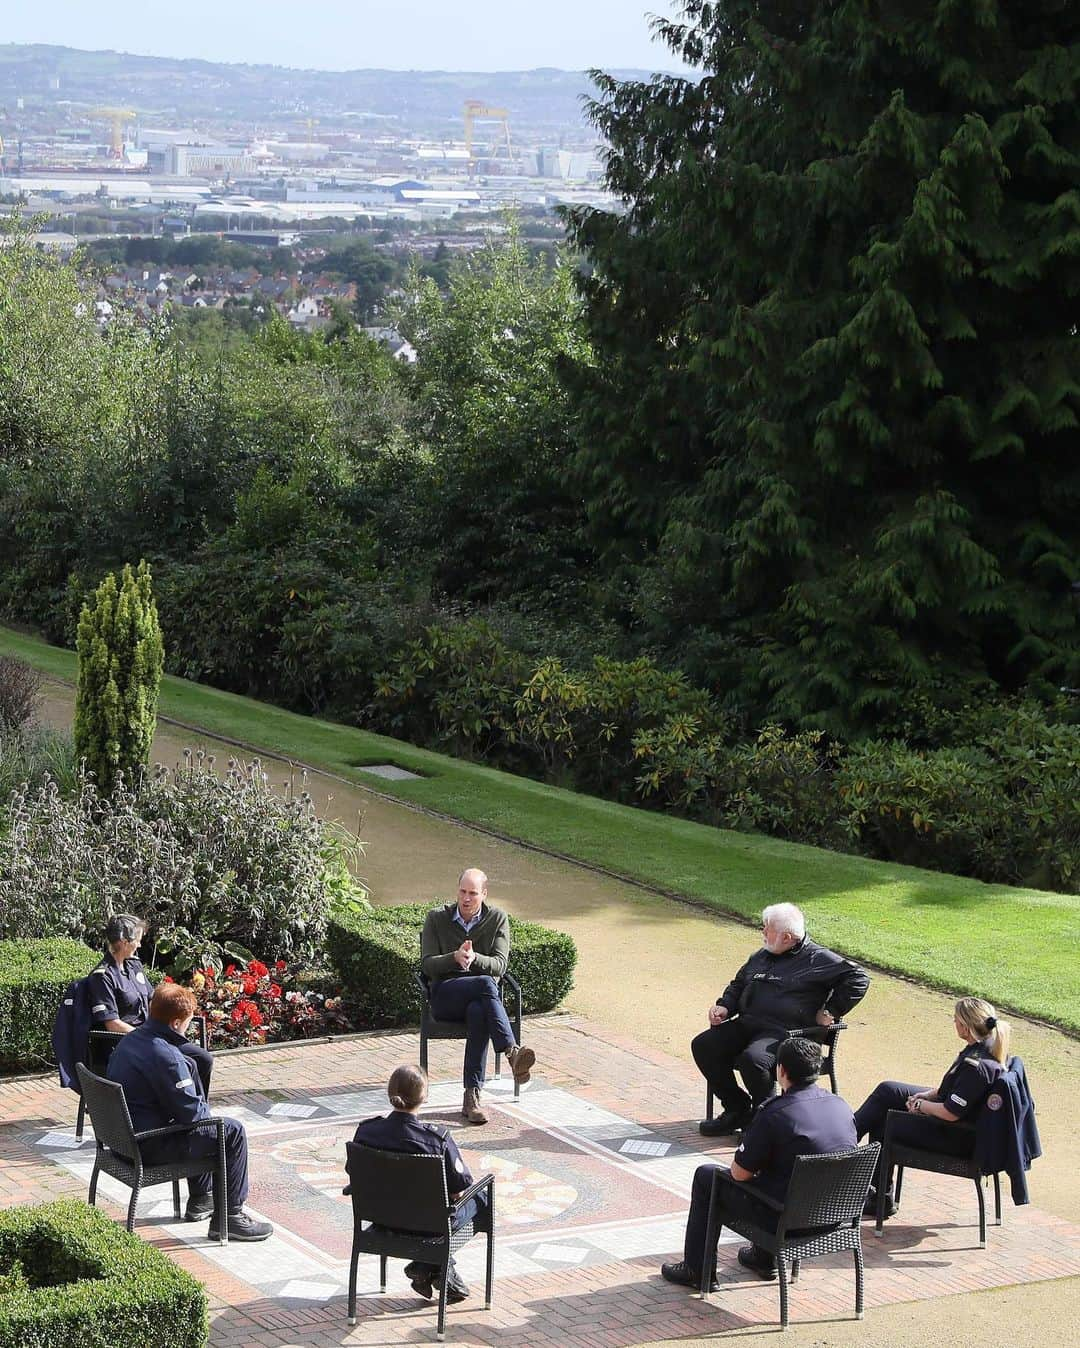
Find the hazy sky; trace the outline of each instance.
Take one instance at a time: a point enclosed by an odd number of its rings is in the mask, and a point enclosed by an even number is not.
[[[12,3],[0,37],[3,42],[42,42],[91,49],[113,49],[153,55],[337,69],[361,68],[493,70],[553,66],[569,69],[628,67],[675,70],[679,67],[668,47],[653,40],[646,15],[653,13],[669,17],[679,11],[677,0],[412,0],[235,0],[187,0],[167,6],[149,0],[49,0],[41,6]]]

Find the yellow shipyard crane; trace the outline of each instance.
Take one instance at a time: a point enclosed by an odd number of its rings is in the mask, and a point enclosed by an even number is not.
[[[480,100],[471,99],[464,102],[464,119],[466,150],[469,178],[474,176],[476,165],[474,154],[474,133],[475,123],[479,121],[493,121],[502,123],[507,162],[511,162],[513,157],[510,133],[508,109],[487,106]],[[500,144],[496,149],[496,153],[502,148]]]
[[[122,159],[124,146],[123,135],[125,125],[135,119],[137,115],[136,111],[128,108],[106,107],[99,107],[91,110],[90,116],[104,120],[110,125],[110,158]]]

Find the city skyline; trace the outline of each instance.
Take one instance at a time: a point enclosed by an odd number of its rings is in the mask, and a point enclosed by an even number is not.
[[[445,0],[414,0],[403,10],[365,0],[324,0],[307,12],[278,0],[234,0],[228,7],[205,0],[190,0],[181,11],[166,11],[125,0],[107,0],[103,6],[88,7],[83,0],[57,0],[44,11],[23,10],[7,20],[5,40],[10,43],[45,43],[92,50],[114,50],[143,55],[332,70],[365,69],[490,71],[555,67],[567,70],[637,68],[675,71],[681,66],[666,45],[652,38],[648,15],[671,17],[680,9],[677,0],[593,0],[585,7],[577,0],[505,0],[498,12],[463,13]]]

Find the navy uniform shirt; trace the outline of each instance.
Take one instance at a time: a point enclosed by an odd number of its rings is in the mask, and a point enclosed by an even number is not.
[[[139,959],[128,959],[118,966],[111,956],[106,956],[90,974],[89,997],[92,1027],[100,1027],[110,1020],[121,1020],[136,1027],[147,1019],[151,987]]]
[[[993,1056],[985,1041],[965,1046],[946,1072],[937,1090],[938,1101],[959,1120],[971,1122],[984,1101],[991,1085],[1005,1069]]]
[[[210,1111],[192,1074],[192,1062],[180,1051],[185,1040],[169,1026],[151,1019],[123,1037],[110,1056],[107,1072],[108,1078],[122,1085],[135,1132],[200,1120],[210,1116]]]
[[[767,1100],[760,1106],[734,1157],[736,1164],[754,1173],[753,1183],[778,1200],[784,1200],[797,1156],[847,1149],[858,1145],[852,1109],[843,1099],[816,1085],[792,1086],[781,1095]]]
[[[447,1129],[435,1124],[423,1122],[416,1116],[401,1110],[395,1110],[388,1115],[369,1118],[358,1125],[353,1140],[356,1144],[383,1150],[412,1154],[441,1155],[444,1159],[448,1195],[452,1197],[468,1188],[473,1182],[473,1178],[454,1140]]]

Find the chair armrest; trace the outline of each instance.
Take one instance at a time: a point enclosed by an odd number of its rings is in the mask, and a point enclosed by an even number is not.
[[[945,1121],[928,1115],[914,1114],[907,1110],[891,1110],[887,1112],[885,1123],[885,1130],[883,1140],[883,1146],[887,1146],[894,1130],[896,1120],[916,1120],[923,1123],[932,1124],[944,1123],[948,1127],[974,1134],[976,1130],[974,1124],[958,1121],[950,1124]]]
[[[522,1012],[522,995],[521,986],[513,975],[508,972],[505,972],[500,982],[509,988],[515,1000],[516,1006],[516,1015],[520,1019]]]
[[[209,1126],[215,1126],[219,1133],[223,1133],[225,1121],[224,1117],[210,1117],[185,1124],[178,1124],[156,1129],[139,1132],[134,1134],[135,1140],[140,1143],[147,1140],[173,1135],[185,1134]]]
[[[772,1195],[762,1190],[751,1181],[737,1182],[741,1189],[745,1189],[755,1200],[762,1203],[778,1213],[782,1213],[785,1208],[785,1203],[777,1199]]]
[[[430,1000],[430,986],[421,972],[414,969],[410,973],[423,1002],[428,1003]]]
[[[484,1189],[491,1190],[494,1182],[494,1173],[489,1173],[476,1181],[456,1197],[450,1205],[450,1210],[454,1211],[476,1196]]]
[[[203,1049],[207,1048],[208,1044],[207,1021],[205,1016],[201,1015],[196,1015],[192,1017],[191,1026],[195,1031],[195,1037],[198,1043]]]
[[[824,1043],[837,1033],[848,1028],[847,1022],[839,1020],[828,1026],[813,1025],[808,1027],[790,1028],[785,1031],[786,1038],[805,1038]]]

